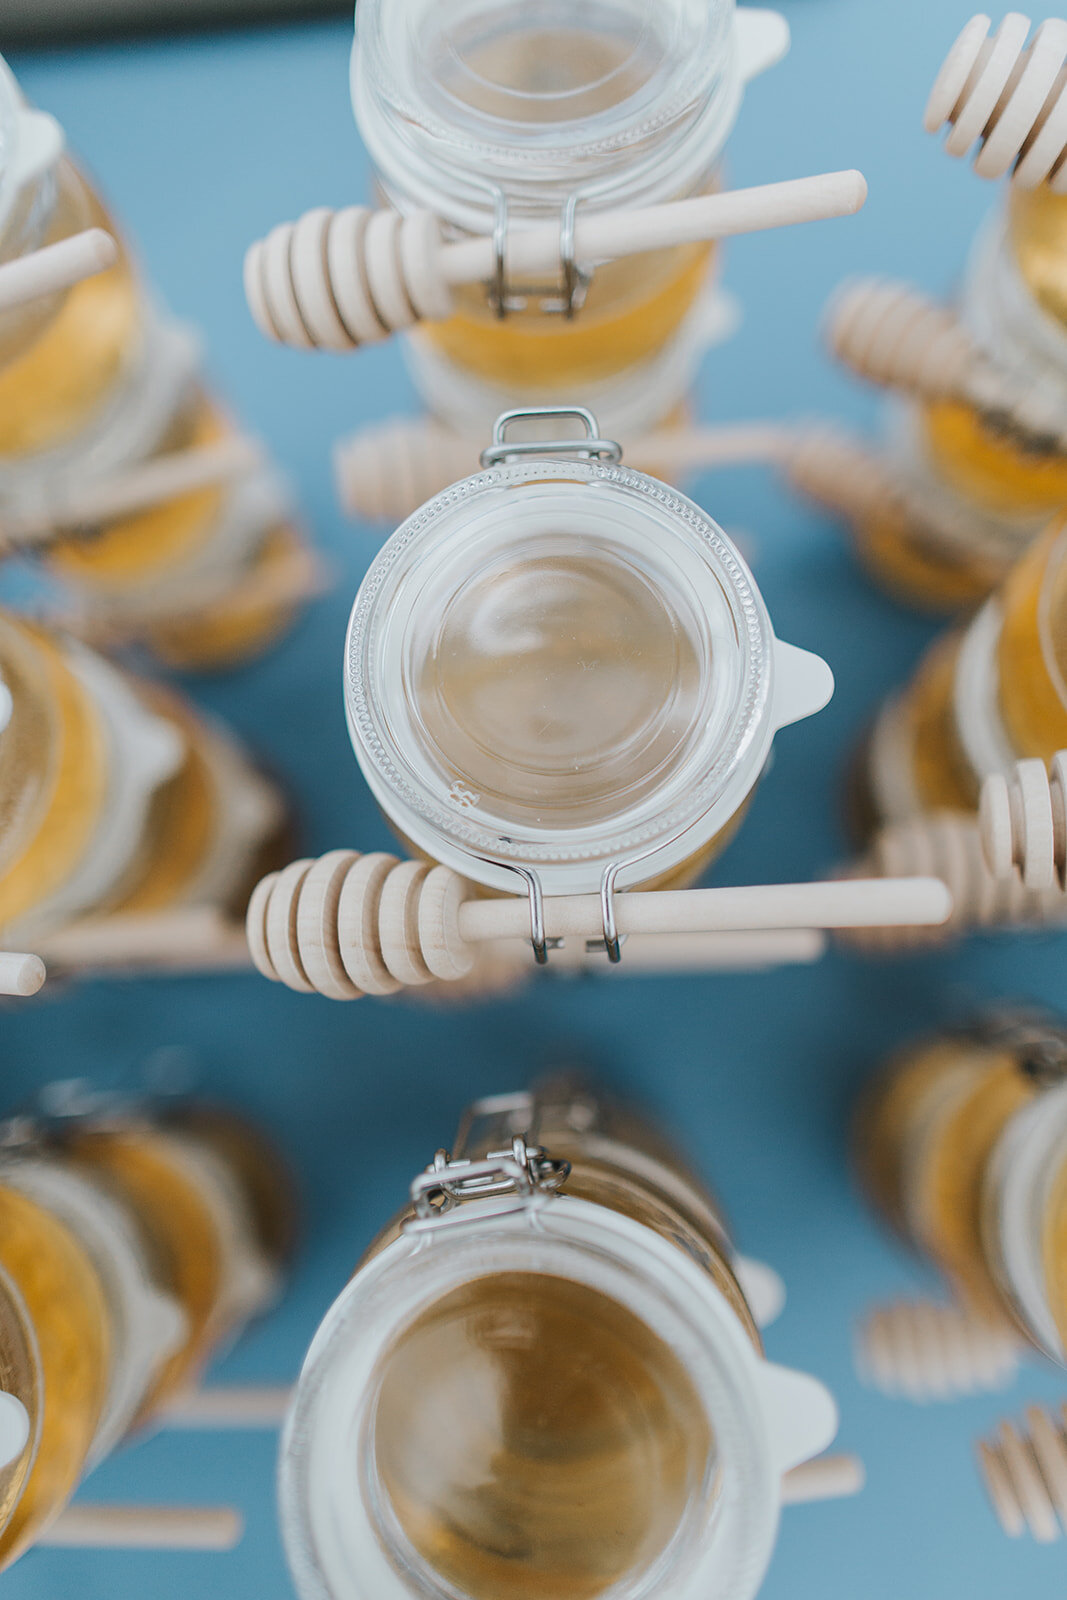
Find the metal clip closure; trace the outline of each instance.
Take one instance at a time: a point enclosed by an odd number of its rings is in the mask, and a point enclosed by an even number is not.
[[[463,1220],[455,1214],[464,1203],[497,1199],[500,1205],[480,1209],[480,1215],[497,1215],[525,1207],[540,1193],[558,1191],[570,1172],[570,1163],[548,1157],[541,1146],[528,1146],[523,1135],[516,1135],[508,1150],[492,1151],[479,1160],[452,1159],[446,1150],[437,1150],[432,1164],[413,1180],[410,1191],[415,1217],[405,1224],[405,1231],[419,1231]]]
[[[523,293],[514,293],[507,283],[506,260],[509,223],[509,207],[506,192],[492,184],[494,219],[492,238],[494,249],[494,270],[488,288],[490,306],[498,320],[503,320],[511,313],[523,311],[535,300],[542,314],[561,315],[570,321],[584,304],[592,279],[592,273],[585,271],[578,265],[575,252],[575,218],[580,196],[573,192],[562,206],[560,220],[560,281],[558,285],[532,286]]]
[[[581,406],[549,406],[518,408],[504,412],[496,418],[492,444],[480,453],[481,466],[487,468],[512,460],[527,457],[555,457],[571,455],[618,464],[622,458],[622,447],[617,442],[600,438],[598,421],[591,411]],[[581,421],[585,428],[585,436],[579,439],[523,440],[507,442],[507,433],[512,423],[522,420],[540,420],[546,418],[572,418]]]
[[[987,1013],[967,1032],[982,1043],[1004,1048],[1015,1056],[1020,1071],[1040,1084],[1049,1085],[1067,1079],[1067,1030],[1039,1011],[1005,1008]]]

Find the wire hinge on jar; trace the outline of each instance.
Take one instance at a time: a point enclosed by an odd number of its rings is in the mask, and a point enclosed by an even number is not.
[[[558,285],[531,286],[524,295],[510,292],[507,284],[506,265],[509,216],[508,198],[503,190],[493,186],[494,214],[493,238],[494,266],[493,275],[488,286],[490,306],[499,320],[503,320],[511,313],[525,310],[531,299],[538,301],[542,314],[560,315],[571,321],[584,304],[593,274],[578,266],[575,251],[575,220],[579,196],[572,192],[561,209],[559,250],[560,262],[560,281]]]
[[[495,421],[492,443],[481,452],[480,461],[484,469],[514,460],[530,457],[556,457],[573,455],[614,465],[621,462],[623,452],[620,443],[600,437],[598,420],[589,409],[581,406],[519,407],[500,414]],[[508,441],[507,435],[512,423],[527,420],[538,421],[549,418],[578,419],[585,427],[585,436],[577,439],[529,440]]]
[[[495,1200],[499,1203],[488,1208],[479,1206],[479,1216],[498,1215],[521,1209],[542,1193],[558,1191],[570,1173],[570,1163],[549,1157],[541,1146],[528,1145],[524,1135],[515,1135],[508,1149],[488,1152],[482,1159],[452,1159],[448,1151],[438,1149],[431,1164],[413,1180],[410,1192],[416,1216],[404,1225],[409,1232],[463,1222],[458,1210],[467,1202]]]

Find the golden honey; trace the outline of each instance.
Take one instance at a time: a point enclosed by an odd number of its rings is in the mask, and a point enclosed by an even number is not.
[[[197,613],[154,624],[146,631],[154,653],[160,660],[179,670],[213,670],[247,660],[270,647],[290,625],[307,586],[308,549],[299,531],[292,524],[282,523],[267,532],[250,562],[237,573],[222,599],[198,609]]]
[[[618,1302],[567,1278],[515,1272],[477,1280],[442,1298],[401,1334],[381,1376],[375,1419],[375,1461],[390,1512],[435,1579],[476,1600],[556,1595],[561,1600],[591,1600],[662,1558],[714,1455],[709,1425],[691,1380],[670,1348]]]
[[[121,244],[119,258],[111,268],[78,284],[22,319],[21,312],[12,313],[6,339],[0,326],[0,458],[17,459],[66,444],[83,431],[116,391],[140,353],[143,311],[139,287],[127,253]],[[114,224],[86,181],[69,161],[61,160],[55,171],[56,200],[40,244],[50,244],[93,225],[115,233]]]
[[[21,1453],[6,1465],[0,1465],[0,1537],[7,1527],[24,1487],[35,1455],[43,1401],[42,1378],[35,1338],[24,1303],[11,1279],[0,1269],[0,1392],[15,1396],[26,1412],[29,1428],[27,1443]]]
[[[149,1242],[159,1270],[160,1281],[186,1313],[187,1329],[184,1343],[161,1370],[141,1409],[141,1419],[148,1417],[194,1377],[209,1356],[212,1318],[222,1289],[221,1251],[217,1228],[210,1207],[201,1194],[194,1175],[187,1170],[168,1140],[147,1124],[109,1130],[88,1128],[71,1136],[70,1149],[75,1160],[85,1164],[106,1181],[137,1218]]]
[[[936,643],[923,660],[905,697],[913,777],[919,800],[924,809],[973,809],[978,800],[978,783],[963,754],[956,729],[954,706],[954,686],[960,643],[960,636],[952,635]]]
[[[856,1124],[855,1151],[860,1178],[869,1196],[893,1225],[945,1273],[967,1304],[989,1321],[1005,1321],[1004,1299],[990,1264],[982,1227],[986,1175],[996,1143],[1013,1116],[1039,1092],[1035,1081],[1021,1070],[1015,1051],[963,1035],[936,1039],[912,1049],[893,1062],[865,1098]]]
[[[1062,1345],[1067,1349],[1067,1158],[1060,1163],[1048,1196],[1042,1242],[1042,1250],[1049,1303]]]
[[[708,245],[687,245],[598,266],[583,304],[573,319],[531,308],[500,319],[486,303],[484,287],[471,285],[455,291],[459,309],[446,322],[427,324],[423,336],[461,369],[512,391],[580,389],[646,362],[668,343],[683,323],[708,278],[712,251]],[[522,281],[510,288],[522,293]]]
[[[1054,193],[1046,184],[1029,191],[1012,184],[1008,197],[1008,240],[1019,274],[1033,298],[1055,322],[1067,329],[1067,196]]]
[[[223,491],[217,487],[207,487],[172,499],[114,521],[90,534],[57,542],[50,547],[47,559],[58,575],[88,587],[118,593],[149,581],[162,579],[199,553],[214,535],[223,502]],[[158,453],[198,448],[213,444],[234,431],[216,403],[200,392],[175,422]]]
[[[967,609],[986,595],[1002,575],[1002,565],[984,560],[976,553],[937,548],[901,511],[889,507],[852,525],[853,540],[858,556],[882,588],[907,603],[935,611]]]
[[[81,1245],[53,1216],[19,1193],[0,1185],[0,1267],[17,1287],[36,1337],[43,1381],[44,1406],[37,1457],[5,1531],[0,1535],[0,1568],[18,1557],[66,1503],[81,1476],[108,1390],[110,1329],[103,1289]]]
[[[107,778],[104,734],[100,717],[89,695],[56,644],[39,627],[0,616],[0,677],[11,695],[12,711],[0,748],[0,926],[11,923],[58,890],[80,861],[91,841],[106,802]]]
[[[997,653],[1000,715],[1016,753],[1021,757],[1040,757],[1048,762],[1058,750],[1067,747],[1067,539],[1062,520],[1058,520],[1013,569],[1003,589],[1001,630]]]

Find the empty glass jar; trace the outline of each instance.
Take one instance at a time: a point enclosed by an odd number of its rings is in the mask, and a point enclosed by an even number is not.
[[[461,421],[478,437],[507,404],[561,403],[578,392],[617,426],[620,416],[640,430],[668,415],[686,391],[707,337],[708,311],[701,307],[713,255],[706,245],[688,245],[595,266],[590,276],[569,269],[565,239],[575,213],[662,202],[714,188],[724,143],[739,110],[744,83],[778,59],[788,47],[788,28],[774,12],[735,8],[732,0],[664,0],[652,8],[636,0],[605,0],[577,11],[562,0],[488,0],[476,5],[443,0],[360,0],[352,60],[352,100],[360,133],[375,165],[381,196],[404,213],[427,207],[442,217],[453,236],[494,235],[548,221],[561,224],[561,268],[558,282],[520,281],[461,289],[450,320],[421,329],[406,342],[413,377],[426,402],[455,428]]]
[[[601,1596],[748,1597],[756,1591],[775,1540],[782,1471],[826,1447],[837,1426],[833,1400],[815,1379],[766,1362],[745,1282],[767,1283],[767,1272],[738,1260],[710,1196],[642,1115],[615,1106],[582,1084],[565,1079],[535,1092],[479,1102],[464,1120],[453,1154],[442,1151],[411,1187],[411,1204],[377,1239],[320,1328],[302,1372],[282,1446],[280,1505],[290,1565],[302,1600],[394,1600],[414,1596],[475,1600],[566,1593],[580,1600]]]
[[[1067,1362],[1067,1099],[1067,1035],[1058,1023],[1022,1015],[1001,1017],[925,1041],[894,1060],[866,1096],[857,1124],[855,1146],[860,1178],[870,1198],[896,1229],[946,1276],[961,1300],[986,1322],[1016,1325],[1030,1342],[1060,1363]]]
[[[79,493],[151,458],[219,443],[236,429],[200,381],[195,339],[155,308],[120,238],[117,263],[68,290],[0,314],[0,509],[16,519],[58,502],[77,505]],[[275,472],[258,466],[225,483],[185,493],[77,531],[47,548],[46,562],[82,606],[123,635],[138,636],[174,665],[209,668],[240,660],[266,647],[285,627],[308,584],[310,560]],[[26,106],[6,64],[0,58],[0,260],[11,260],[93,225],[117,232],[92,186],[63,153],[63,133],[53,119]]]
[[[493,888],[521,892],[533,871],[548,894],[596,890],[607,867],[617,866],[620,886],[692,879],[724,843],[759,779],[775,730],[822,707],[833,683],[822,659],[778,642],[755,584],[734,546],[704,511],[662,483],[618,464],[619,447],[599,438],[595,418],[582,411],[533,416],[561,436],[553,442],[514,441],[510,426],[526,412],[501,419],[483,471],[443,492],[405,522],[379,553],[357,595],[346,644],[346,706],[353,744],[367,781],[395,829],[416,851]],[[577,419],[587,432],[568,440]]]

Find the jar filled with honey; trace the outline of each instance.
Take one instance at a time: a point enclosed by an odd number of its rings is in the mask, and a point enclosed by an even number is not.
[[[957,311],[978,356],[995,373],[1000,391],[1031,408],[1035,425],[1027,426],[993,403],[983,409],[961,398],[898,402],[891,407],[887,446],[891,476],[917,514],[894,509],[866,518],[856,530],[858,546],[867,563],[889,589],[917,604],[943,610],[970,608],[982,600],[1053,517],[1067,508],[1067,456],[1061,444],[1067,417],[1067,196],[1061,190],[1055,128],[1062,113],[1051,106],[1061,87],[1055,71],[1042,89],[1044,68],[1027,70],[1026,19],[1012,12],[989,41],[989,18],[972,18],[947,58],[927,112],[927,128],[933,132],[941,120],[955,125],[946,146],[957,157],[977,146],[976,170],[991,178],[1011,171],[990,220],[981,228],[970,253]]]
[[[18,1557],[62,1509],[85,1472],[197,1378],[212,1355],[276,1298],[290,1247],[294,1200],[286,1169],[272,1146],[245,1120],[207,1105],[135,1103],[70,1085],[53,1085],[46,1113],[15,1118],[0,1131],[0,1555],[0,1568]]]
[[[368,784],[399,836],[417,852],[493,889],[522,893],[535,877],[549,894],[596,891],[609,867],[620,886],[690,882],[723,846],[761,775],[776,730],[821,708],[833,689],[824,661],[777,640],[763,601],[736,547],[700,508],[662,483],[619,464],[619,447],[599,437],[595,418],[582,410],[551,413],[554,442],[516,442],[507,435],[518,414],[500,419],[485,470],[436,496],[400,527],[373,562],[354,604],[346,646],[346,707],[353,745]],[[568,439],[577,419],[587,435]]]
[[[81,495],[149,460],[218,443],[234,433],[234,425],[199,380],[196,340],[158,309],[94,188],[65,154],[62,131],[52,118],[27,107],[6,64],[0,58],[0,261],[12,260],[92,226],[103,226],[119,240],[118,258],[110,268],[72,287],[0,314],[0,508],[17,526],[20,517],[46,515],[49,504],[77,507]],[[309,557],[272,468],[251,467],[231,480],[150,504],[101,524],[93,522],[49,546],[46,560],[53,574],[73,590],[79,603],[123,634],[143,639],[176,665],[211,668],[254,654],[280,634],[308,580]]]
[[[5,941],[39,940],[82,919],[119,911],[148,913],[184,905],[211,905],[238,916],[263,860],[286,830],[286,808],[276,790],[254,767],[227,732],[202,720],[178,695],[134,678],[75,639],[14,616],[0,614],[0,925]]]
[[[579,11],[560,0],[485,0],[476,6],[445,0],[367,0],[358,7],[351,77],[353,108],[385,202],[404,213],[428,207],[442,218],[452,237],[495,236],[547,222],[561,224],[561,280],[498,282],[488,295],[481,284],[458,290],[455,314],[410,336],[406,353],[423,400],[455,427],[454,392],[477,437],[509,403],[551,404],[580,393],[618,428],[620,416],[641,432],[668,415],[685,393],[708,336],[709,246],[687,245],[599,265],[586,277],[567,258],[566,235],[575,214],[682,199],[715,188],[724,144],[737,115],[745,82],[780,58],[789,45],[786,24],[776,14],[717,0],[696,7],[685,0],[607,0]]]
[[[1016,1327],[1032,1344],[1058,1362],[1067,1363],[1067,1119],[1067,1034],[1058,1023],[1022,1016],[1004,1016],[922,1042],[893,1061],[865,1097],[856,1126],[855,1151],[860,1180],[870,1199],[906,1240],[943,1273],[961,1302],[986,1323]]]
[[[774,1544],[783,1471],[825,1448],[837,1428],[834,1400],[817,1380],[766,1362],[745,1282],[768,1278],[735,1255],[715,1205],[672,1147],[646,1121],[570,1080],[476,1104],[465,1118],[454,1153],[442,1151],[412,1185],[410,1205],[377,1239],[320,1328],[304,1366],[282,1444],[280,1491],[283,1530],[297,1591],[309,1600],[396,1600],[416,1596],[477,1600],[564,1593],[579,1600],[600,1596],[747,1597],[756,1592]]]
[[[1009,771],[1019,758],[1036,757],[1048,761],[1067,744],[1067,526],[1062,515],[1023,554],[1000,587],[965,628],[945,636],[928,651],[907,687],[887,703],[878,716],[862,761],[863,811],[870,822],[897,822],[930,810],[975,811],[983,779],[992,773]]]

